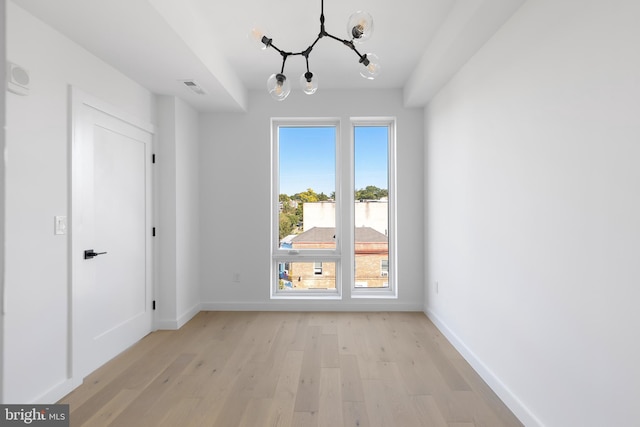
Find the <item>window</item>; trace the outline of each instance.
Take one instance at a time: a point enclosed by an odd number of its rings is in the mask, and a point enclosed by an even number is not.
[[[336,119],[272,119],[272,279],[271,298],[342,298],[343,281],[353,297],[397,297],[394,275],[393,251],[395,234],[393,209],[394,201],[393,181],[394,120],[357,119],[353,121],[342,139],[340,121]]]
[[[352,297],[365,296],[369,297],[395,295],[395,287],[390,288],[389,265],[390,254],[395,253],[392,249],[394,241],[395,231],[393,210],[395,193],[394,188],[394,134],[393,123],[388,121],[375,121],[363,119],[352,122],[353,140],[353,163],[354,185],[353,233],[354,239],[353,252],[354,264]]]

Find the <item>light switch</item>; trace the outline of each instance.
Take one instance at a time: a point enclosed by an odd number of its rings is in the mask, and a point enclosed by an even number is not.
[[[54,219],[55,229],[54,231],[55,235],[63,235],[67,234],[67,217],[65,216],[55,216]]]

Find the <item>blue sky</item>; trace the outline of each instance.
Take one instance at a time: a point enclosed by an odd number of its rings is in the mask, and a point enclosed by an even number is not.
[[[280,157],[280,193],[291,195],[301,192],[311,188],[317,193],[323,192],[328,196],[335,191],[335,145],[336,129],[332,127],[281,127],[279,131]],[[356,189],[364,188],[368,185],[373,185],[387,190],[388,133],[386,127],[355,127],[355,183]]]

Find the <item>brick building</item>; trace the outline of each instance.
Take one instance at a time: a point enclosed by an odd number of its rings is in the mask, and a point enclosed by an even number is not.
[[[357,227],[355,231],[355,262],[356,278],[355,282],[357,287],[388,287],[388,237],[370,227]],[[286,266],[287,275],[283,278],[292,288],[321,289],[334,289],[336,284],[336,267],[334,262],[291,262]],[[314,227],[296,236],[291,241],[292,250],[331,248],[335,247],[335,227]]]

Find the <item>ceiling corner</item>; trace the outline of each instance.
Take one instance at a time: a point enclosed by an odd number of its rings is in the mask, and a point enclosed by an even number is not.
[[[411,107],[425,106],[440,90],[481,48],[521,6],[526,0],[458,0],[423,54],[417,66],[405,85],[404,90],[404,101],[406,106]]]
[[[248,110],[248,94],[246,88],[217,45],[217,38],[203,18],[203,14],[196,10],[196,6],[187,1],[179,2],[172,0],[148,0],[151,5],[160,15],[172,29],[183,41],[187,47],[203,65],[217,82],[222,90],[227,93],[240,110],[244,111]]]

